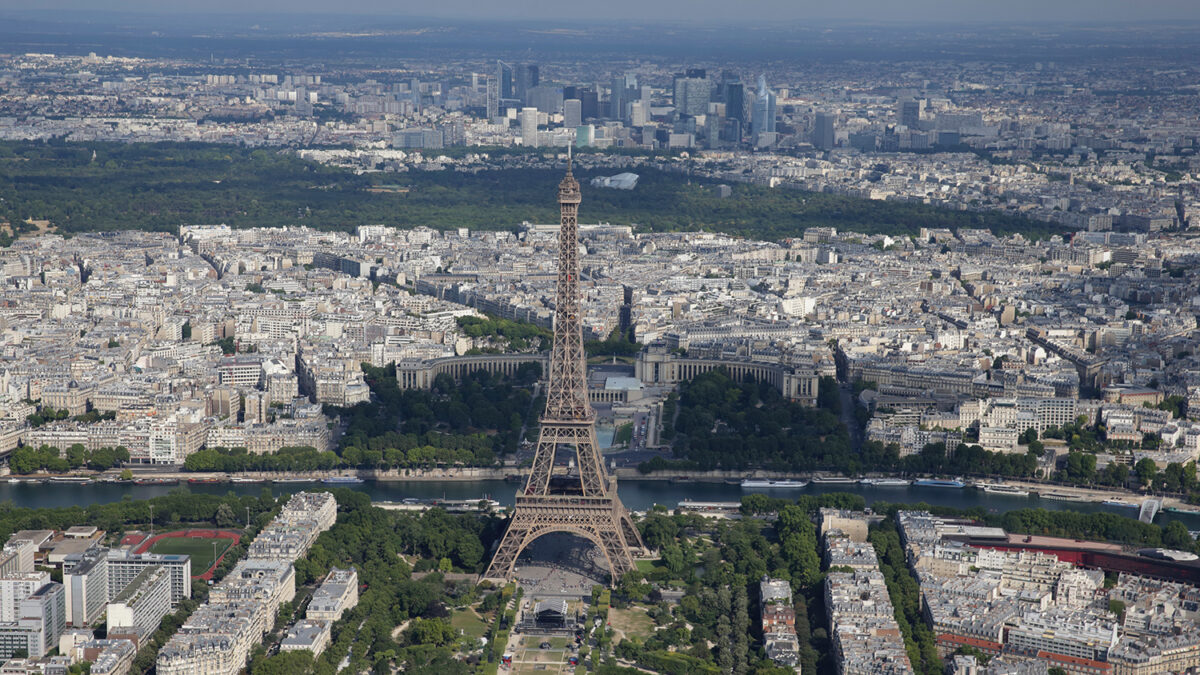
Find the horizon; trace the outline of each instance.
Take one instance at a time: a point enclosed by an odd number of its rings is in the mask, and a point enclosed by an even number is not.
[[[1044,28],[1069,27],[1183,26],[1200,23],[1200,3],[1161,1],[1147,7],[1118,2],[1058,2],[1050,12],[1033,0],[1020,0],[1005,5],[1009,11],[979,11],[969,3],[946,3],[939,0],[916,0],[904,6],[918,8],[895,13],[896,4],[873,0],[852,0],[837,12],[827,12],[830,6],[757,0],[754,5],[772,6],[772,10],[727,12],[708,9],[728,10],[724,5],[707,0],[694,3],[658,3],[651,12],[631,0],[617,0],[603,12],[591,12],[592,5],[584,5],[580,11],[552,13],[533,10],[542,0],[525,0],[527,13],[513,11],[482,13],[469,2],[449,0],[439,4],[440,11],[429,13],[430,6],[404,2],[398,7],[379,6],[380,0],[350,0],[335,11],[316,0],[301,0],[289,4],[286,13],[273,8],[274,0],[250,0],[243,2],[216,0],[210,11],[196,11],[193,6],[177,7],[147,0],[120,0],[123,6],[98,8],[82,0],[53,0],[36,8],[10,0],[0,0],[0,16],[61,21],[65,23],[91,23],[92,17],[142,21],[157,19],[241,20],[250,17],[270,23],[336,18],[352,21],[372,19],[506,25],[572,25],[583,21],[591,25],[675,25],[701,27],[778,28],[783,24],[802,26],[835,26],[860,28],[1024,26]],[[616,19],[621,12],[612,8],[621,7],[644,10]],[[663,11],[663,7],[676,7],[677,11]],[[257,29],[242,25],[229,28]]]

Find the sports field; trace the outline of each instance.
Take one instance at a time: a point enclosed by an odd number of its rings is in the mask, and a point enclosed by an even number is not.
[[[216,562],[220,560],[227,550],[238,541],[240,535],[234,532],[207,530],[185,530],[160,534],[138,546],[137,552],[150,552],[169,555],[187,555],[191,557],[191,568],[193,577],[207,578]]]

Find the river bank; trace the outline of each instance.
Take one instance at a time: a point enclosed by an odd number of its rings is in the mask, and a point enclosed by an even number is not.
[[[524,469],[515,467],[458,467],[380,471],[258,472],[229,473],[149,469],[132,470],[133,480],[120,480],[121,470],[115,469],[103,472],[78,471],[67,474],[36,474],[0,477],[0,484],[88,485],[92,484],[137,487],[169,487],[176,485],[226,487],[278,486],[330,483],[335,485],[356,486],[359,479],[390,493],[413,485],[458,486],[452,491],[468,498],[491,494],[513,493],[525,475]],[[698,471],[678,470],[644,474],[633,467],[619,467],[613,471],[623,489],[626,484],[643,484],[661,492],[665,484],[670,486],[669,493],[696,494],[679,500],[711,500],[715,493],[723,496],[715,501],[738,501],[742,495],[760,491],[780,498],[804,493],[793,489],[742,490],[739,483],[745,478],[809,480],[813,475],[763,471]],[[1136,517],[1136,509],[1108,502],[1139,503],[1152,496],[1131,490],[1074,486],[1034,481],[1008,480],[1004,484],[1034,493],[1028,497],[1041,507],[1075,510],[1081,505],[1110,508],[1121,514]],[[856,482],[822,484],[812,483],[808,490],[858,492],[887,501],[911,501],[899,498],[902,493],[908,496],[914,488],[864,486]],[[1162,499],[1163,508],[1200,519],[1200,507],[1188,504],[1176,497],[1155,497]],[[961,489],[921,487],[922,501],[930,501],[934,496],[949,497],[954,493],[984,493],[982,489],[969,487]],[[987,495],[1020,500],[1024,495]],[[941,498],[929,503],[944,503]]]
[[[1069,503],[1082,503],[1103,504],[1107,502],[1118,501],[1130,504],[1139,504],[1147,498],[1161,499],[1163,508],[1175,509],[1180,512],[1200,516],[1200,506],[1192,505],[1177,497],[1152,495],[1132,490],[1107,487],[1083,487],[1056,483],[1010,479],[993,481],[985,479],[979,479],[973,482],[998,482],[1036,494],[1039,498]],[[746,478],[780,480],[811,480],[814,475],[763,471],[667,471],[644,474],[631,467],[615,469],[615,475],[623,480],[663,481],[675,484],[698,483],[723,483],[738,484]],[[831,483],[832,487],[858,485],[856,478],[853,483]],[[974,489],[969,485],[965,490]]]

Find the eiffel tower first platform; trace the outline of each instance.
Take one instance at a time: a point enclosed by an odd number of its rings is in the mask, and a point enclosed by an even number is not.
[[[520,552],[537,538],[550,533],[565,532],[588,539],[596,545],[606,559],[614,581],[634,566],[634,550],[642,551],[644,547],[629,514],[617,497],[616,480],[607,474],[596,439],[594,414],[587,393],[586,365],[580,317],[579,275],[580,269],[577,213],[581,199],[580,188],[571,171],[571,160],[568,155],[567,173],[559,184],[558,197],[561,213],[559,239],[554,341],[549,364],[546,409],[540,421],[540,432],[530,476],[516,498],[508,527],[483,578],[500,583],[511,579]],[[557,454],[574,452],[576,473],[556,464]]]

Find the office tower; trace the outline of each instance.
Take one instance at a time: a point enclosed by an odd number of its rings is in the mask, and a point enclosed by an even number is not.
[[[636,101],[631,104],[631,126],[636,127],[641,127],[646,125],[649,120],[649,106],[647,101]]]
[[[724,87],[723,97],[726,107],[726,117],[737,120],[744,124],[746,120],[746,112],[745,89],[743,84],[739,82],[728,82]]]
[[[539,86],[540,82],[540,74],[539,67],[534,64],[519,64],[516,69],[513,80],[513,96],[527,103],[528,103],[527,97],[530,89]]]
[[[496,73],[495,78],[498,85],[499,98],[504,99],[508,99],[513,98],[514,88],[512,66],[502,61],[497,60],[496,65]]]
[[[548,114],[555,114],[563,111],[563,94],[561,88],[554,86],[539,86],[528,88],[525,98],[527,106],[536,108],[540,112]]]
[[[582,110],[581,101],[575,97],[563,100],[564,127],[571,128],[579,127],[582,123]]]
[[[576,134],[576,141],[575,143],[577,147],[588,147],[594,145],[595,141],[595,126],[590,124],[577,127]]]
[[[737,119],[727,117],[724,120],[722,131],[722,140],[732,143],[741,143],[743,132],[743,122]]]
[[[702,68],[695,68],[691,69],[686,69],[686,77],[693,79],[706,79],[707,77],[706,70]]]
[[[708,106],[711,96],[711,89],[707,79],[681,76],[675,76],[674,83],[673,101],[678,115],[694,117],[707,114]]]
[[[541,420],[536,450],[527,482],[516,496],[507,529],[483,578],[501,583],[511,581],[519,554],[535,539],[553,532],[565,532],[591,540],[605,559],[614,583],[625,573],[634,569],[634,550],[645,551],[639,534],[617,493],[615,479],[608,476],[596,438],[595,413],[589,400],[581,317],[579,241],[577,215],[581,197],[579,184],[573,177],[569,158],[567,171],[558,188],[560,223],[553,345],[549,365],[545,410]],[[574,471],[556,461],[560,449],[574,460]]]
[[[538,112],[537,108],[531,107],[526,107],[521,110],[520,119],[521,136],[523,145],[530,147],[536,147],[538,144]]]
[[[765,75],[760,75],[758,81],[758,90],[753,105],[751,125],[751,135],[757,140],[763,133],[774,133],[776,129],[776,95],[767,87]]]
[[[635,74],[627,73],[623,75],[615,76],[610,84],[609,116],[614,119],[624,120],[628,115],[630,103],[638,98],[637,78]]]
[[[811,140],[812,144],[819,149],[826,150],[833,149],[835,142],[834,121],[836,116],[832,113],[824,112],[816,112]]]
[[[898,115],[900,124],[907,127],[914,129],[919,127],[921,118],[924,111],[925,105],[924,99],[912,99],[899,102],[898,107]]]
[[[613,78],[610,87],[610,97],[609,116],[614,119],[625,119],[628,105],[634,100],[637,91],[636,76],[632,74],[626,74]]]
[[[714,149],[722,147],[722,143],[721,134],[723,117],[714,114],[710,114],[706,117],[705,124],[705,133],[707,148]]]
[[[599,98],[597,92],[593,89],[587,88],[577,90],[577,97],[581,102],[581,115],[583,120],[592,119],[599,117]]]
[[[499,84],[496,78],[488,77],[486,83],[486,108],[485,113],[488,121],[491,122],[495,120],[499,114]]]

